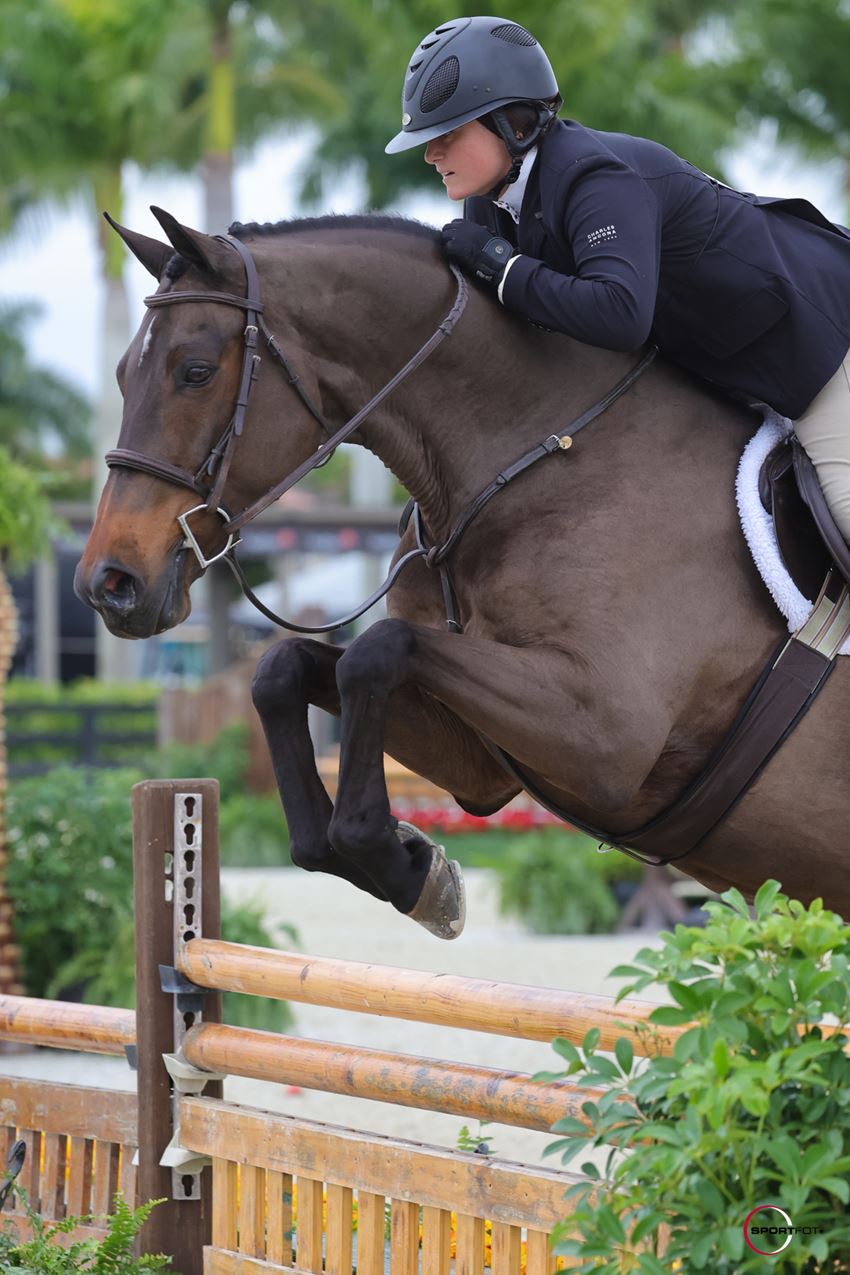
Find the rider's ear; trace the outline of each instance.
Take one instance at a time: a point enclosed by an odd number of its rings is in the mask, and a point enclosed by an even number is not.
[[[215,274],[223,273],[227,264],[232,264],[233,255],[230,249],[219,243],[211,236],[182,225],[170,214],[158,207],[151,206],[152,212],[161,225],[174,249],[183,257],[203,272]]]
[[[158,281],[167,263],[173,255],[173,249],[167,244],[121,226],[105,211],[103,215],[111,227],[116,231],[133,254]]]

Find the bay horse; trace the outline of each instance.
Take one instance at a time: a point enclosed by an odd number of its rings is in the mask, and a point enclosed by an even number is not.
[[[388,595],[388,614],[344,649],[308,637],[284,638],[258,665],[253,696],[266,732],[297,866],[343,877],[448,939],[462,928],[462,885],[429,838],[392,818],[383,771],[384,751],[445,790],[469,813],[494,813],[521,789],[493,751],[504,749],[541,797],[615,838],[663,812],[692,781],[726,734],[785,627],[751,563],[738,523],[733,492],[738,459],[759,421],[752,411],[659,359],[570,448],[553,453],[509,484],[468,527],[451,558],[451,581],[463,632],[448,631],[442,579],[423,555],[411,562]],[[435,230],[400,218],[335,216],[232,228],[237,244],[199,233],[154,208],[168,243],[115,226],[160,286],[118,369],[125,409],[116,455],[76,577],[77,590],[116,635],[134,639],[167,630],[190,613],[190,586],[202,569],[177,521],[199,502],[186,481],[226,438],[236,400],[243,408],[218,501],[193,515],[193,534],[211,556],[225,546],[227,523],[326,444],[317,416],[347,421],[432,334],[457,294]],[[482,489],[546,436],[567,426],[634,368],[637,355],[594,348],[519,320],[474,286],[451,335],[350,437],[379,456],[418,502],[430,543],[441,544]],[[749,898],[768,875],[806,903],[819,894],[840,912],[850,909],[847,832],[850,809],[850,675],[842,658],[819,699],[728,815],[680,866],[714,891],[737,885]],[[339,781],[333,804],[319,779],[306,720],[311,703],[342,718]],[[288,378],[267,358],[245,411],[246,385],[258,368],[244,353],[259,324],[286,351]],[[247,254],[262,286],[262,320],[245,312]],[[415,547],[417,531],[411,522],[402,536],[396,559]],[[155,457],[153,468],[128,468],[127,456]]]

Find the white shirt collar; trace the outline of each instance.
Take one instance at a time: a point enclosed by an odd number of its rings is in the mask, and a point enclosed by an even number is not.
[[[517,180],[507,187],[504,198],[493,200],[496,206],[506,210],[517,225],[519,221],[521,208],[529,176],[533,167],[537,154],[537,148],[536,144],[524,157]]]

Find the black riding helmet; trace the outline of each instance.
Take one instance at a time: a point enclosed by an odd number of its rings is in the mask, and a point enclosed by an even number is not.
[[[557,83],[550,62],[536,39],[522,26],[498,17],[479,16],[448,21],[431,32],[415,50],[405,77],[402,98],[402,130],[385,146],[385,153],[395,153],[424,144],[472,120],[487,115],[515,161],[507,180],[516,180],[522,156],[530,149],[561,106]],[[520,101],[538,107],[537,122],[519,140],[501,108]]]

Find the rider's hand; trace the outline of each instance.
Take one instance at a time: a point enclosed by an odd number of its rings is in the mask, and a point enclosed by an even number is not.
[[[499,285],[506,265],[515,251],[509,241],[495,235],[488,229],[470,221],[455,219],[442,228],[442,237],[448,259],[475,278],[495,288]]]

